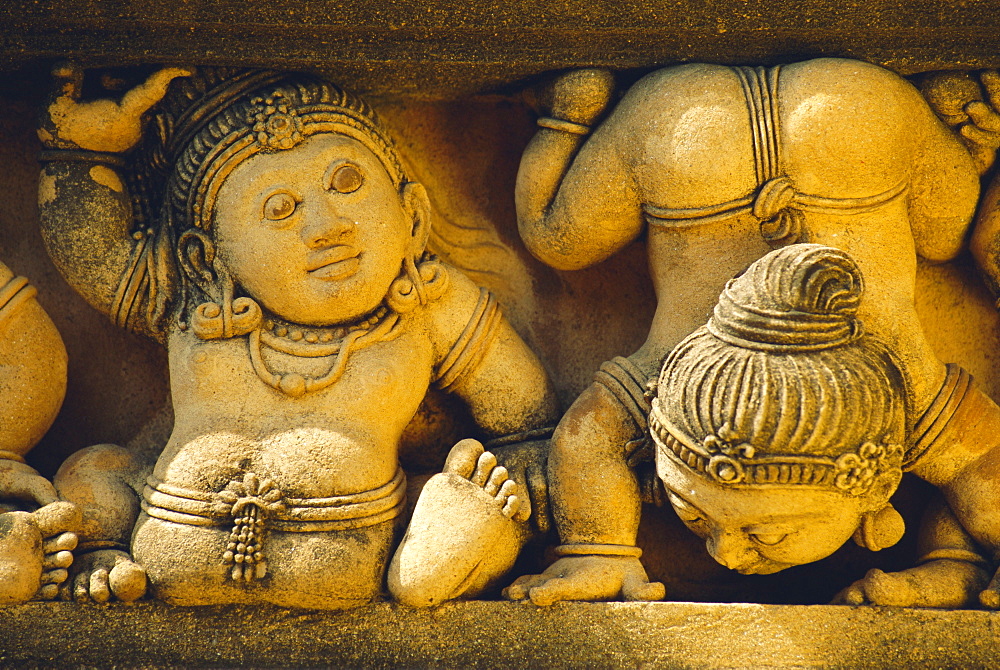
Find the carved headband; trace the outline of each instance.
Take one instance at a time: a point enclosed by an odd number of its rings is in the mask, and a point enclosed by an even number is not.
[[[248,125],[237,129],[225,136],[204,159],[195,174],[187,199],[187,208],[192,214],[192,223],[200,229],[207,230],[212,220],[216,198],[224,179],[241,163],[257,153],[278,151],[292,148],[311,135],[329,133],[347,136],[361,143],[378,158],[397,187],[404,181],[404,176],[388,141],[373,123],[361,112],[334,104],[322,102],[293,106],[279,88],[266,97],[253,97]]]
[[[903,449],[900,445],[866,442],[854,453],[844,454],[836,458],[821,456],[793,454],[758,456],[752,444],[740,442],[731,435],[708,435],[700,445],[666,420],[658,398],[653,400],[653,408],[649,418],[650,430],[659,454],[720,484],[736,486],[802,486],[833,489],[851,496],[861,496],[870,489],[879,473],[901,469]],[[725,427],[718,433],[727,433]]]

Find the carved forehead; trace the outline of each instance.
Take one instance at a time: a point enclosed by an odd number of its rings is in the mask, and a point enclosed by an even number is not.
[[[292,149],[269,153],[258,153],[235,167],[220,188],[220,192],[229,190],[226,185],[238,183],[241,187],[265,185],[279,181],[300,183],[313,182],[324,179],[331,168],[344,164],[351,164],[360,168],[365,179],[393,188],[392,176],[379,159],[367,146],[348,136],[331,133],[324,133],[309,137]]]
[[[735,487],[719,484],[697,475],[689,469],[667,459],[657,459],[657,471],[666,488],[685,503],[710,520],[721,525],[742,526],[770,523],[791,523],[828,516],[836,509],[860,509],[866,502],[862,498],[848,495],[834,490],[792,486],[786,487]]]

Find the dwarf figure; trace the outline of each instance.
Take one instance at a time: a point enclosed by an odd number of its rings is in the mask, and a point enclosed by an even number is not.
[[[856,316],[863,294],[864,280],[854,260],[840,250],[807,243],[769,253],[723,290],[710,321],[679,344],[663,364],[650,416],[650,431],[655,447],[656,472],[678,517],[706,542],[707,550],[718,562],[743,574],[767,574],[826,557],[850,539],[874,552],[897,543],[904,530],[903,520],[890,503],[908,456],[906,382],[889,349],[866,331]],[[988,581],[989,557],[968,536],[942,500],[934,501],[921,534],[918,567],[889,575],[876,570],[837,597],[839,601],[857,604],[870,600],[913,606],[960,607],[971,605]]]
[[[574,549],[526,588],[513,589],[512,595],[544,603],[562,599],[649,598],[663,591],[649,584],[635,551],[640,486],[630,464],[638,461],[650,406],[645,393],[665,354],[701,324],[727,281],[770,250],[800,241],[826,244],[847,251],[865,275],[868,289],[857,314],[894,353],[907,377],[907,402],[917,420],[902,467],[938,486],[963,527],[989,552],[1000,549],[995,435],[1000,431],[1000,409],[970,382],[968,373],[939,361],[922,331],[913,305],[917,259],[945,263],[960,252],[975,208],[987,148],[974,160],[962,142],[935,115],[913,85],[887,70],[857,61],[822,59],[768,68],[694,64],[662,69],[638,81],[595,128],[610,103],[614,85],[609,73],[590,70],[565,73],[543,92],[541,128],[523,154],[516,195],[520,231],[529,249],[545,263],[566,271],[598,263],[645,233],[651,273],[658,304],[647,341],[636,353],[607,362],[560,422],[547,466],[560,540]],[[965,121],[983,126],[980,133],[961,128],[966,142],[988,134],[997,114],[981,101],[970,106]],[[990,585],[983,602],[998,602]]]
[[[368,105],[317,77],[274,72],[218,69],[162,70],[120,101],[79,102],[81,72],[64,66],[55,73],[65,87],[52,103],[40,134],[51,149],[43,155],[41,219],[47,248],[72,286],[117,323],[158,337],[168,348],[175,424],[155,467],[124,449],[106,444],[77,453],[63,465],[55,481],[61,494],[84,508],[83,565],[72,587],[79,597],[132,599],[143,593],[147,577],[154,595],[176,605],[270,602],[282,606],[334,609],[368,603],[379,595],[404,507],[405,478],[397,458],[401,435],[432,383],[463,398],[484,434],[514,444],[537,435],[557,417],[556,398],[541,364],[504,319],[490,294],[425,252],[431,214],[423,187],[407,178],[396,151]],[[393,567],[390,588],[406,604],[427,605],[478,592],[509,568],[517,553],[529,502],[514,480],[478,442],[463,441],[453,449],[444,473],[431,480]],[[160,99],[142,142],[140,116]]]

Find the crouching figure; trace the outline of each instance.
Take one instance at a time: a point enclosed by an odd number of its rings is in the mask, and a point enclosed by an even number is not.
[[[649,419],[655,467],[661,494],[688,528],[705,540],[707,551],[721,564],[742,574],[769,574],[827,557],[851,539],[873,552],[894,545],[904,533],[904,521],[889,501],[904,474],[921,455],[918,441],[907,434],[907,414],[912,411],[907,382],[898,359],[883,342],[865,330],[857,314],[863,295],[863,277],[855,261],[843,251],[815,244],[797,244],[770,253],[725,287],[709,321],[675,347],[662,366]],[[974,603],[989,580],[989,554],[966,533],[942,498],[927,513],[920,538],[921,555],[915,568],[888,574],[875,570],[837,596],[839,602],[959,608]],[[543,575],[524,577],[507,589],[510,596],[547,602],[582,588],[584,575],[603,569],[608,574],[628,572],[638,584],[645,581],[636,547],[595,543],[562,545],[556,552],[564,556]],[[953,368],[949,378],[959,398],[968,391],[969,380]],[[579,463],[580,468],[601,467],[593,460]]]
[[[135,599],[149,586],[156,597],[182,605],[268,602],[284,606],[335,609],[359,605],[378,598],[405,509],[406,480],[398,459],[400,438],[432,383],[463,398],[485,437],[534,437],[557,417],[556,399],[541,364],[504,319],[493,296],[424,251],[431,221],[424,187],[408,179],[392,143],[367,104],[320,78],[266,71],[213,69],[161,71],[117,101],[79,102],[81,72],[64,65],[55,74],[64,87],[51,103],[40,134],[50,148],[43,156],[41,218],[46,244],[59,269],[84,297],[119,324],[149,334],[167,345],[175,421],[172,433],[154,465],[113,444],[83,449],[65,463],[55,479],[60,492],[84,508],[82,543],[88,550],[72,587],[78,597]],[[421,500],[393,571],[392,592],[404,602],[422,606],[477,593],[512,565],[523,537],[529,502],[518,482],[476,441],[462,441]],[[152,106],[151,122],[144,137],[140,117]]]

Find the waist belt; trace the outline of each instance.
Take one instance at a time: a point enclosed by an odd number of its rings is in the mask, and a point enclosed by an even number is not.
[[[355,494],[318,498],[300,498],[286,497],[273,481],[248,472],[241,480],[233,480],[219,493],[206,493],[166,484],[151,475],[143,492],[142,509],[151,517],[179,524],[199,526],[231,526],[230,540],[223,556],[225,563],[233,565],[232,576],[234,580],[251,581],[265,576],[267,568],[263,553],[263,540],[267,531],[304,532],[336,531],[363,528],[396,518],[400,515],[405,501],[405,475],[399,467],[392,479],[378,488]]]

